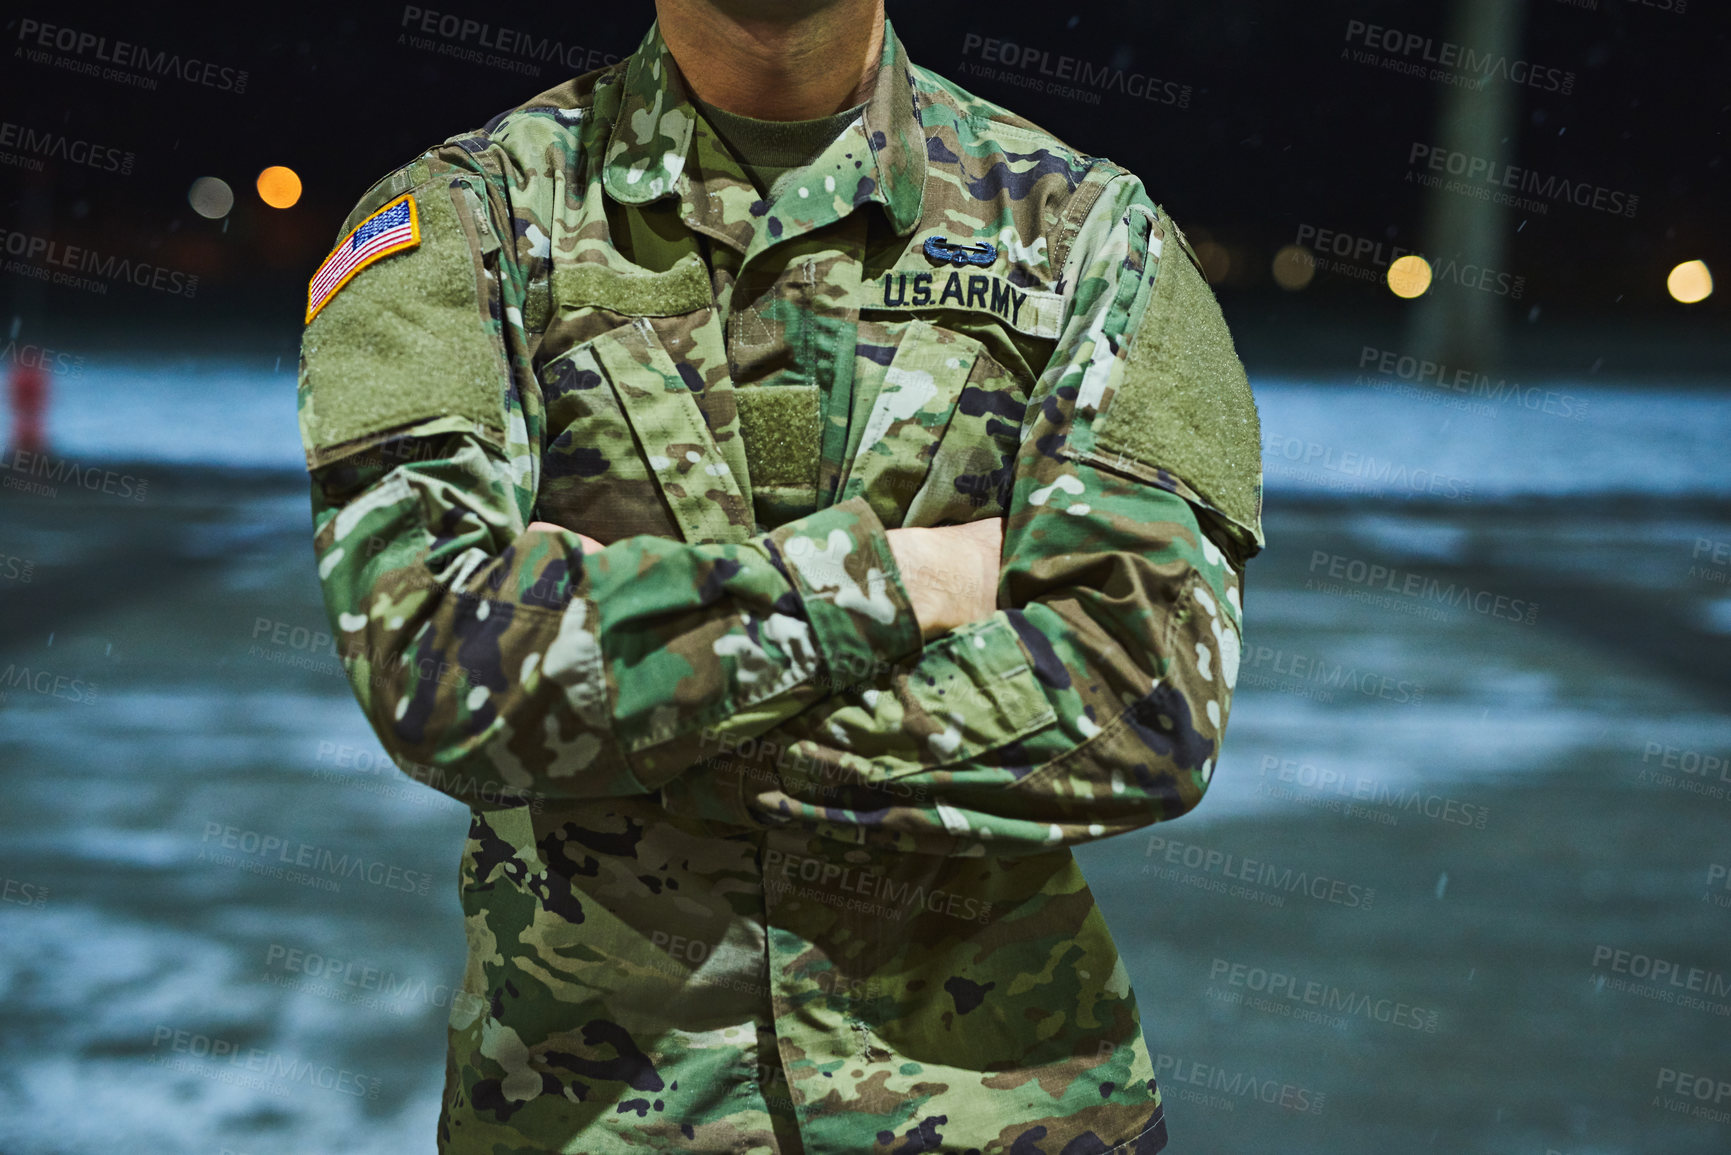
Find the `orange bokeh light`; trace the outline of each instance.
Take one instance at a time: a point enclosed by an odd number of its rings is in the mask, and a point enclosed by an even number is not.
[[[283,166],[272,166],[262,170],[257,179],[257,191],[262,200],[269,206],[280,209],[287,209],[297,203],[302,193],[302,183],[300,177],[293,170]]]

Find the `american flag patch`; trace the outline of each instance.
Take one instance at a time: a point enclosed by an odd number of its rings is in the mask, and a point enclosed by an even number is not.
[[[417,246],[421,239],[416,206],[412,194],[404,194],[362,221],[335,248],[316,271],[309,285],[307,302],[306,323],[310,322],[344,284],[368,264],[393,253]]]

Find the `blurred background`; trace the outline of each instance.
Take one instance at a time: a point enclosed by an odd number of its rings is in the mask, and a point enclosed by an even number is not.
[[[1731,305],[1712,279],[1730,274],[1731,23],[1720,5],[1684,0],[1119,0],[889,3],[913,59],[1138,173],[1197,246],[1248,365],[1262,415],[1268,547],[1248,571],[1244,657],[1225,755],[1197,812],[1078,853],[1131,969],[1177,1153],[1452,1151],[1524,1155],[1721,1152],[1731,1145]],[[305,283],[365,187],[426,147],[633,49],[653,16],[650,4],[485,5],[314,5],[257,9],[22,3],[0,28],[0,372],[5,391],[0,516],[0,1154],[431,1151],[450,998],[465,949],[455,882],[466,811],[390,766],[356,708],[332,647],[314,573],[293,392]],[[366,868],[292,875],[274,865],[308,847]]]

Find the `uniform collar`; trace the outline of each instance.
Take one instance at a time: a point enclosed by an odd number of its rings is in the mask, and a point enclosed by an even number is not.
[[[628,59],[619,111],[610,134],[604,160],[603,185],[608,195],[623,203],[641,205],[675,194],[692,199],[687,163],[698,115],[657,24],[652,24],[636,52]],[[924,135],[917,112],[917,97],[905,50],[886,19],[883,52],[874,91],[863,112],[862,122],[845,131],[839,143],[853,137],[864,145],[865,166],[858,171],[854,195],[834,215],[839,218],[855,205],[873,200],[882,205],[898,236],[912,233],[920,218],[926,165]]]

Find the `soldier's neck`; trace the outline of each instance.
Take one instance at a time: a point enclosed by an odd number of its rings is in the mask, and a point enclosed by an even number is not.
[[[884,24],[883,0],[656,0],[660,32],[689,86],[701,99],[728,112],[763,120],[809,120],[824,117],[861,104],[870,97],[882,52]]]

